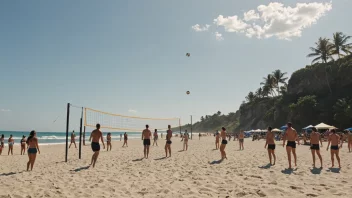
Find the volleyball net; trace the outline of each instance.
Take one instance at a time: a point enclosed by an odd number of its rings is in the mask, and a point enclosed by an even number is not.
[[[159,131],[166,131],[169,125],[174,128],[180,127],[181,123],[180,118],[149,118],[145,117],[129,116],[105,112],[89,108],[85,108],[84,113],[84,126],[89,127],[95,128],[97,123],[99,123],[102,129],[116,130],[118,132],[141,132],[145,129],[145,125],[148,125],[151,130],[157,129]]]

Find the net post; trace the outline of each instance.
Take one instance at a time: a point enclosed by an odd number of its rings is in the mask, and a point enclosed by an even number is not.
[[[85,147],[85,138],[86,126],[84,126],[83,135],[83,144]]]
[[[180,136],[181,134],[181,126],[180,117],[179,119],[179,124]]]
[[[191,140],[193,137],[192,131],[194,130],[192,130],[193,128],[192,119],[192,115],[190,116],[191,118]]]
[[[65,162],[67,162],[68,154],[68,137],[69,125],[70,109],[70,103],[67,103],[67,113],[66,128],[66,145],[65,158]]]
[[[82,139],[82,131],[83,117],[83,106],[82,109],[80,121],[80,130],[79,145],[79,159],[81,159],[81,153]]]

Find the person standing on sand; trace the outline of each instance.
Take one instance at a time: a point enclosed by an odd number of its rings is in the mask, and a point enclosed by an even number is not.
[[[348,147],[350,153],[352,150],[352,132],[350,131],[348,131],[347,134],[347,139],[348,137],[347,143],[348,141]]]
[[[107,150],[108,152],[110,147],[110,152],[112,148],[111,139],[111,135],[110,131],[107,135]]]
[[[291,151],[294,157],[295,166],[297,166],[296,146],[296,139],[298,143],[298,145],[300,145],[299,138],[298,140],[298,135],[295,129],[292,128],[292,123],[288,122],[287,125],[287,129],[284,135],[283,140],[283,148],[285,145],[286,139],[287,141],[286,150],[287,152],[289,165],[289,169],[292,169],[291,162]]]
[[[321,164],[320,168],[322,169],[323,166],[322,157],[320,153],[320,149],[319,142],[319,140],[322,147],[322,141],[320,135],[320,134],[314,126],[312,129],[312,133],[310,135],[310,141],[311,147],[310,147],[312,155],[313,161],[313,166],[315,169],[315,153],[317,154],[320,160]]]
[[[24,155],[25,154],[26,146],[26,136],[23,135],[22,139],[21,140],[21,155]]]
[[[9,155],[11,151],[11,155],[13,155],[13,150],[14,140],[12,135],[11,134],[9,140],[8,138],[8,143],[9,147],[8,154]]]
[[[71,142],[69,148],[71,147],[72,143],[75,145],[75,148],[77,148],[76,145],[75,140],[76,135],[74,133],[74,129],[73,132],[71,134]]]
[[[103,145],[103,149],[105,149],[105,144],[103,139],[103,135],[101,131],[100,130],[100,124],[96,124],[96,129],[92,131],[91,135],[90,136],[89,141],[91,141],[91,145],[92,151],[95,153],[92,155],[91,164],[89,164],[93,166],[94,169],[94,167],[98,157],[99,156],[100,148],[100,146],[99,141],[100,139]]]
[[[154,139],[153,144],[153,147],[155,143],[157,147],[158,146],[157,142],[158,140],[158,136],[157,129],[156,128],[153,135]]]
[[[2,153],[2,151],[4,147],[4,134],[2,134],[0,140],[0,156]]]
[[[220,147],[221,156],[221,160],[226,159],[227,159],[225,150],[227,142],[226,137],[226,130],[223,126],[222,128],[222,130],[220,134],[220,135],[222,139],[222,143]]]
[[[171,157],[171,148],[172,140],[171,142],[172,134],[171,127],[172,126],[168,125],[168,128],[166,136],[166,140],[165,149],[166,157],[168,157],[168,153],[169,153],[169,157]]]
[[[267,151],[268,149],[269,160],[271,165],[275,165],[276,161],[275,148],[276,147],[274,138],[275,136],[275,135],[272,131],[272,127],[269,126],[267,129],[266,141],[264,149],[268,144],[268,148]],[[274,159],[274,163],[272,163],[272,156]]]
[[[127,148],[128,146],[127,142],[128,138],[126,131],[124,134],[124,143],[122,147],[124,147],[126,145]]]
[[[340,136],[336,134],[336,133],[335,129],[333,129],[331,130],[332,134],[330,134],[328,138],[328,141],[327,152],[331,143],[330,152],[331,150],[331,155],[332,167],[334,167],[334,155],[336,156],[339,166],[340,169],[341,167],[339,153],[339,149],[340,147],[341,149],[343,142],[339,148],[340,141]]]
[[[188,145],[189,135],[186,129],[183,137],[184,140],[183,145],[183,151],[187,151],[188,149]]]
[[[150,142],[150,138],[152,135],[150,130],[149,129],[149,125],[146,125],[146,129],[144,129],[142,133],[142,137],[144,148],[144,158],[147,159],[148,159],[149,153]]]
[[[219,143],[220,139],[220,134],[218,130],[215,135],[215,137],[216,141],[215,139],[216,150],[219,149],[220,145]]]
[[[29,171],[29,166],[31,166],[31,172],[32,170],[36,159],[37,151],[39,155],[40,154],[40,150],[38,144],[38,140],[36,136],[36,132],[34,131],[35,130],[31,131],[29,136],[26,142],[28,146],[28,152],[27,150],[29,161],[27,163],[27,171]]]
[[[244,130],[240,130],[239,137],[239,139],[240,151],[241,149],[244,150]]]
[[[199,141],[201,137],[201,133],[199,133]]]

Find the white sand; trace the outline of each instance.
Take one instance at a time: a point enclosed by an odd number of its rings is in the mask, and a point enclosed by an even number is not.
[[[229,142],[226,149],[228,159],[219,164],[208,164],[220,158],[219,150],[214,150],[214,137],[204,137],[199,141],[197,137],[189,141],[189,150],[185,152],[177,152],[183,148],[179,138],[173,138],[172,150],[172,158],[161,159],[164,155],[164,140],[159,140],[160,147],[151,147],[150,159],[140,160],[143,155],[142,140],[129,140],[129,148],[121,148],[122,142],[113,142],[113,149],[110,153],[102,150],[95,168],[83,169],[79,171],[74,170],[86,167],[90,162],[92,152],[89,146],[83,147],[82,159],[78,160],[78,149],[70,148],[68,164],[64,162],[65,145],[41,146],[42,153],[38,155],[34,170],[30,172],[25,172],[27,157],[19,155],[19,147],[14,147],[16,155],[7,157],[7,147],[0,158],[0,197],[137,197],[288,197],[352,197],[352,153],[348,153],[346,143],[341,151],[342,167],[340,173],[334,173],[327,168],[331,165],[329,152],[325,151],[326,147],[322,149],[324,168],[320,174],[312,174],[311,169],[312,161],[309,146],[298,146],[297,152],[298,156],[298,168],[292,174],[282,173],[288,165],[285,150],[278,144],[276,149],[277,157],[277,164],[269,168],[258,168],[269,164],[263,140],[254,142],[249,139],[245,139],[245,151],[238,151],[238,142]]]

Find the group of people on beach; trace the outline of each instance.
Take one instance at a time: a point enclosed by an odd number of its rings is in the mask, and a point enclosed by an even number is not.
[[[296,140],[299,146],[300,142],[297,131],[292,127],[292,123],[288,122],[287,125],[287,129],[283,137],[283,142],[282,146],[286,148],[287,155],[288,157],[289,169],[292,169],[291,161],[291,153],[292,153],[294,160],[295,167],[297,165],[296,144]],[[339,168],[341,168],[340,158],[339,153],[339,149],[342,148],[343,142],[344,141],[340,141],[340,136],[337,134],[335,129],[332,129],[328,139],[327,152],[330,148],[332,167],[334,167],[335,163],[334,158],[336,158],[338,162]],[[313,163],[313,167],[316,168],[316,154],[320,161],[320,168],[324,167],[323,166],[323,161],[322,157],[320,153],[320,147],[323,146],[320,133],[318,131],[314,126],[312,132],[310,136],[310,148],[312,155]],[[270,165],[275,165],[276,161],[275,150],[276,145],[274,140],[275,136],[274,132],[272,132],[272,127],[268,127],[267,132],[266,138],[266,142],[264,148],[267,148],[269,157]],[[348,144],[349,152],[351,152],[352,144],[352,135],[350,131],[348,137],[349,135]],[[272,158],[274,159],[274,163],[272,163]]]
[[[40,155],[40,152],[38,144],[38,140],[36,136],[36,132],[35,131],[31,131],[29,136],[26,140],[26,136],[23,135],[23,136],[20,142],[21,144],[21,155],[24,155],[26,150],[26,144],[27,146],[27,152],[29,160],[28,159],[27,166],[27,170],[28,172],[30,167],[32,171],[36,158],[37,151]],[[8,147],[9,145],[8,155],[13,155],[13,147],[15,143],[15,142],[12,135],[11,134],[8,140]],[[2,153],[3,148],[4,150],[4,138],[5,140],[4,134],[2,134],[0,140],[0,156]]]

